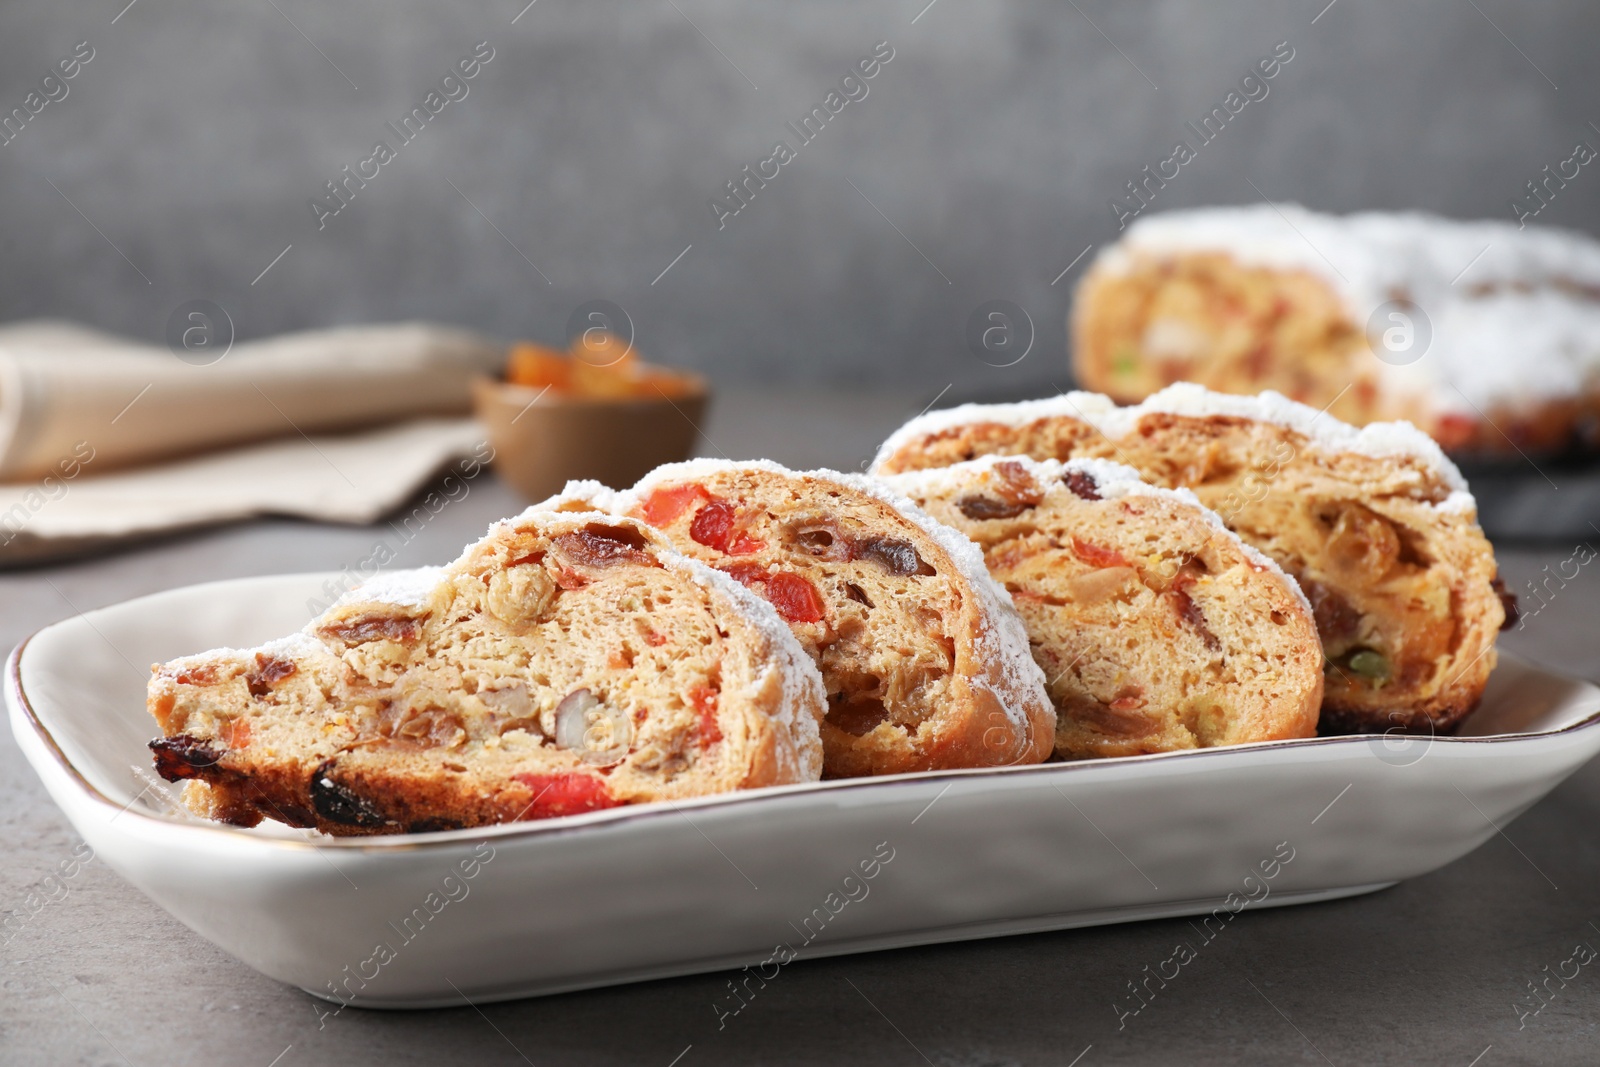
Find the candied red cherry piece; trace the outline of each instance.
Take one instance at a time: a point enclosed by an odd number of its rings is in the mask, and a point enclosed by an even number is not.
[[[763,542],[752,538],[737,528],[736,513],[733,503],[720,499],[713,499],[700,509],[693,520],[689,531],[692,539],[702,545],[730,555],[748,555],[765,547]]]
[[[799,623],[809,623],[820,622],[824,617],[824,603],[815,585],[802,575],[785,572],[770,575],[766,580],[765,597],[787,621]]]
[[[1128,562],[1117,550],[1107,548],[1072,537],[1073,552],[1083,561],[1097,568],[1130,566]]]
[[[763,565],[752,563],[740,563],[721,568],[724,573],[761,594],[788,622],[809,623],[823,621],[825,607],[820,594],[810,580],[801,575],[787,572],[769,572]]]
[[[642,505],[642,512],[646,522],[659,527],[669,524],[675,520],[690,506],[701,501],[711,501],[711,495],[705,488],[697,483],[659,488],[653,491]]]
[[[520,819],[537,819],[585,812],[618,806],[622,803],[611,795],[604,781],[594,775],[576,772],[553,775],[519,774],[511,776],[532,791],[535,796]]]
[[[712,500],[697,512],[690,526],[690,536],[696,543],[724,552],[734,526],[735,513],[732,505],[725,500]]]
[[[721,740],[723,736],[717,722],[716,715],[718,706],[719,690],[713,687],[697,686],[688,693],[689,699],[698,714],[698,732],[702,747],[707,747]]]

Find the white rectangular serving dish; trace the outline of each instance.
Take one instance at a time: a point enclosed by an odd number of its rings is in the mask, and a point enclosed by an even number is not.
[[[812,783],[467,831],[338,840],[267,824],[247,831],[196,820],[169,805],[145,745],[157,731],[143,704],[148,664],[223,644],[244,648],[301,628],[328,574],[243,579],[179,589],[92,612],[42,629],[12,653],[6,692],[14,734],[52,796],[101,859],[191,928],[257,970],[321,996],[366,1007],[425,1007],[496,1000],[748,965],[769,977],[788,959],[1213,911],[1218,925],[1238,910],[1352,896],[1436,869],[1477,847],[1600,750],[1600,689],[1503,657],[1481,706],[1459,737],[1329,737],[1130,758]]]

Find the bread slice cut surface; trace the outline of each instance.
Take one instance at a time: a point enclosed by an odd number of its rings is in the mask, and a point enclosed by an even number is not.
[[[624,805],[815,780],[822,769],[818,723],[824,710],[820,675],[771,607],[732,580],[684,557],[645,525],[606,514],[529,513],[497,525],[450,567],[398,573],[362,585],[297,634],[252,650],[221,649],[156,666],[149,688],[149,706],[164,735],[151,743],[159,773],[186,782],[185,801],[200,814],[245,827],[266,818],[339,835],[417,832],[577,814]]]
[[[612,508],[658,526],[679,548],[739,581],[772,603],[821,670],[829,703],[822,731],[827,777],[1040,762],[1051,752],[1055,719],[1016,610],[984,569],[977,549],[963,535],[929,518],[908,501],[872,479],[826,471],[795,472],[767,462],[696,461],[661,468],[629,491],[609,497],[597,487],[570,486],[567,501],[597,495]]]
[[[1225,528],[1190,492],[1149,487],[1130,468],[1100,460],[1047,461],[993,456],[895,477],[888,481],[941,520],[963,531],[981,547],[992,575],[1011,593],[1021,613],[1057,711],[1056,754],[1064,759],[1129,755],[1314,736],[1322,694],[1322,656],[1311,608],[1291,578]]]

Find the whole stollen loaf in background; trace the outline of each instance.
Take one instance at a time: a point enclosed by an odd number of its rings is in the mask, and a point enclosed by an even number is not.
[[[95,472],[277,437],[357,429],[419,416],[467,414],[470,410],[473,376],[497,374],[505,359],[506,345],[462,329],[419,323],[331,328],[237,343],[215,362],[196,366],[165,348],[123,339],[64,322],[36,321],[0,326],[0,482],[26,481],[51,475],[85,441],[93,448]]]
[[[1177,381],[1190,381],[1228,393],[1251,394],[1270,388],[1356,425],[1387,420],[1409,420],[1457,455],[1490,456],[1600,449],[1600,242],[1578,232],[1497,221],[1458,221],[1420,213],[1318,214],[1293,205],[1260,205],[1155,213],[1137,220],[1117,243],[1101,251],[1077,289],[1071,323],[1074,368],[1080,384],[1124,403],[1136,402]]]

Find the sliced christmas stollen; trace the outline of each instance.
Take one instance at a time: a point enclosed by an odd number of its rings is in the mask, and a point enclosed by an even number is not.
[[[1181,382],[1132,407],[1120,407],[1103,395],[1079,392],[1014,404],[968,405],[921,416],[897,430],[881,447],[873,468],[879,475],[943,466],[984,455],[1023,455],[1038,459],[1104,458],[1129,464],[1156,486],[1189,488],[1234,531],[1296,578],[1314,606],[1326,660],[1322,731],[1444,730],[1453,727],[1475,707],[1495,663],[1494,638],[1515,604],[1499,585],[1493,549],[1477,523],[1475,502],[1457,468],[1433,441],[1407,423],[1375,423],[1358,430],[1325,413],[1270,392],[1252,398],[1226,395]]]
[[[991,574],[1010,592],[1022,616],[1057,712],[1056,754],[1066,759],[1126,755],[1314,736],[1322,692],[1322,656],[1311,608],[1292,578],[1233,534],[1189,492],[1152,488],[1129,467],[1097,460],[1047,461],[993,456],[889,478],[888,483],[979,545]]]
[[[1020,619],[1006,594],[988,577],[977,549],[963,535],[929,518],[907,500],[872,479],[829,471],[793,472],[770,462],[698,461],[661,467],[625,493],[613,493],[593,483],[575,483],[543,507],[581,507],[593,502],[655,525],[682,550],[750,587],[773,604],[822,671],[829,705],[822,731],[825,776],[834,777],[1040,762],[1052,751],[1054,716]]]
[[[572,814],[622,805],[818,779],[822,767],[818,723],[824,710],[819,673],[771,607],[731,579],[685,557],[643,524],[605,514],[528,513],[498,524],[452,565],[382,577],[353,591],[300,633],[257,649],[212,651],[155,667],[148,703],[165,736],[151,742],[158,771],[170,781],[188,780],[184,799],[197,813],[246,827],[266,818],[340,835],[428,831]]]

